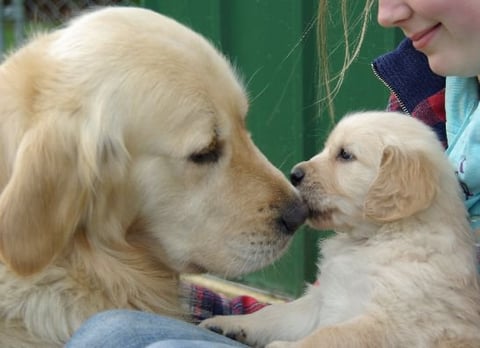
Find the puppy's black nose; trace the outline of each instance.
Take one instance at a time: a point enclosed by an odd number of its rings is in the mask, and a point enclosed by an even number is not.
[[[291,182],[294,186],[298,186],[302,181],[305,176],[305,172],[301,167],[297,166],[296,167],[295,166],[291,172],[290,176],[290,180]]]
[[[291,234],[304,223],[308,216],[308,209],[304,203],[300,200],[296,200],[290,204],[283,210],[280,221],[282,226],[284,230],[287,234]]]

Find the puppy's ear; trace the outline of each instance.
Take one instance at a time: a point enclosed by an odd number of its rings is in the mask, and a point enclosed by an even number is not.
[[[436,194],[439,179],[432,163],[420,152],[414,152],[404,153],[398,147],[388,146],[384,148],[383,155],[378,174],[368,192],[364,205],[364,212],[366,216],[376,220],[385,222],[392,221],[406,217],[428,208]]]
[[[23,138],[18,149],[10,179],[0,196],[0,253],[3,260],[12,270],[21,275],[29,275],[41,270],[60,252],[74,232],[88,199],[87,189],[77,169],[79,158],[74,134],[79,134],[72,129],[68,129],[65,121],[57,120],[43,123],[28,131]]]

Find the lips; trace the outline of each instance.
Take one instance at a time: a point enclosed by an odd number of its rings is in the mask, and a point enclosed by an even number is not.
[[[409,38],[413,41],[412,42],[413,46],[418,50],[420,50],[424,48],[428,45],[435,34],[441,25],[441,23],[439,23],[427,29],[416,33]]]

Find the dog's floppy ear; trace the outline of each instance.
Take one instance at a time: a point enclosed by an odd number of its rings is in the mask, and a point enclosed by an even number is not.
[[[0,196],[0,253],[4,262],[19,275],[30,275],[44,268],[62,249],[73,233],[87,200],[87,190],[80,177],[77,169],[78,161],[78,148],[74,145],[76,140],[73,136],[74,132],[59,125],[67,123],[60,120],[51,121],[36,125],[24,135],[17,152],[10,179]]]
[[[433,165],[426,156],[419,151],[402,152],[399,147],[391,146],[386,146],[383,151],[383,155],[378,174],[367,194],[364,205],[364,212],[366,216],[382,222],[393,221],[408,216],[428,208],[436,194],[439,179]]]

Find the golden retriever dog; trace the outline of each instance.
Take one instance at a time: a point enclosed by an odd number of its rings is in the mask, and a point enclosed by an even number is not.
[[[311,286],[303,297],[290,303],[273,305],[251,315],[213,318],[203,322],[202,326],[227,334],[255,346],[281,347],[350,348],[435,348],[480,348],[480,291],[478,286],[473,237],[466,217],[466,213],[455,173],[434,133],[418,120],[400,114],[381,112],[354,113],[341,120],[330,135],[322,152],[311,159],[294,167],[290,178],[300,191],[310,210],[309,223],[314,229],[335,229],[336,235],[322,243],[318,274],[319,286]]]
[[[285,250],[295,229],[306,220],[308,211],[296,189],[255,147],[245,127],[248,104],[243,87],[226,59],[201,36],[173,20],[148,10],[136,8],[105,8],[84,14],[59,30],[39,35],[6,59],[0,67],[0,291],[0,347],[53,347],[63,345],[84,319],[101,310],[113,308],[130,308],[183,317],[179,299],[178,276],[180,272],[210,272],[231,276],[255,270],[272,262]]]

